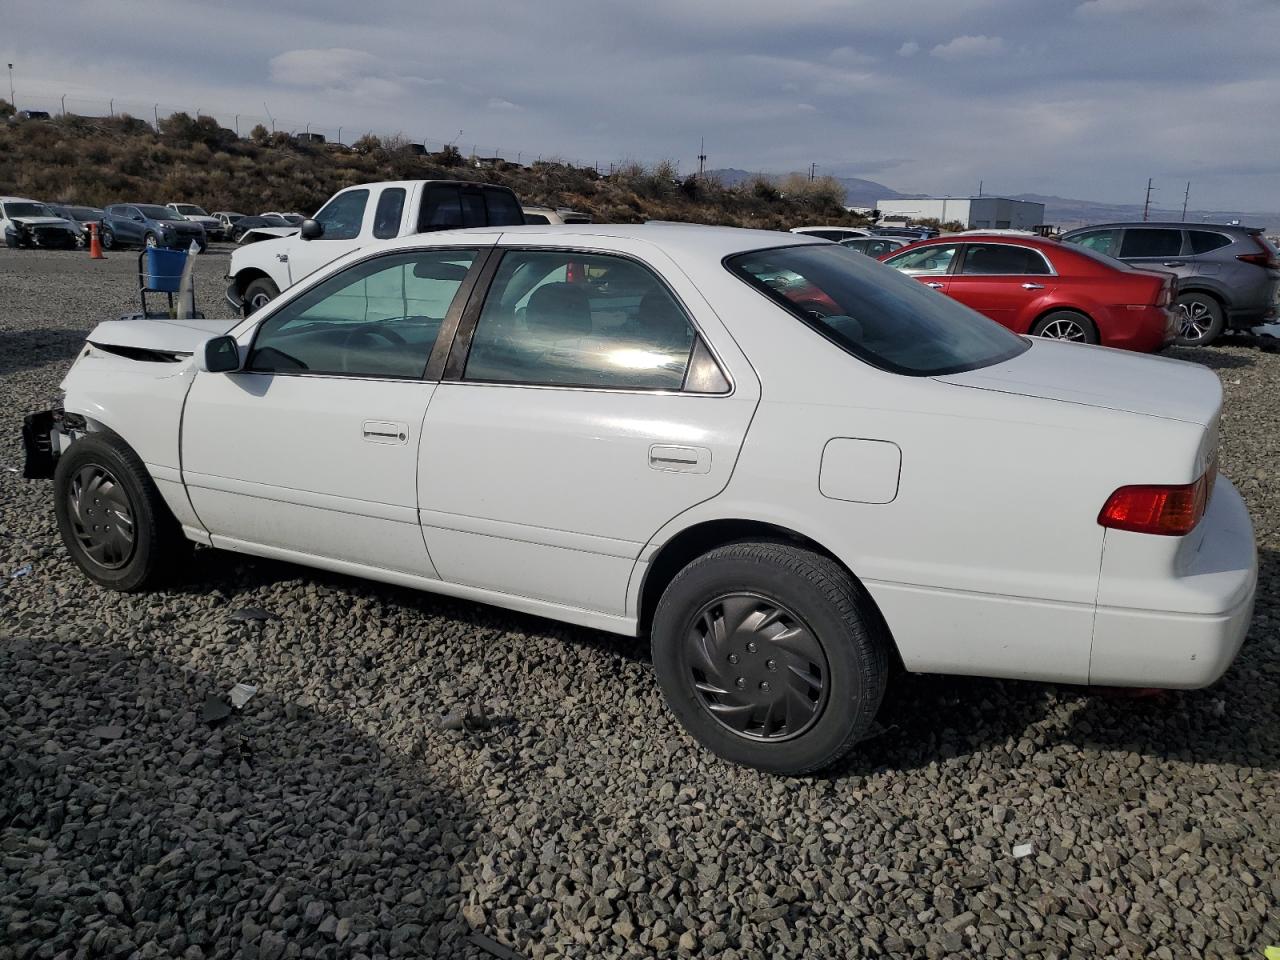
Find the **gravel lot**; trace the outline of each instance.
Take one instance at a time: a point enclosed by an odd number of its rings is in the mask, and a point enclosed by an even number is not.
[[[1238,343],[1183,355],[1214,367],[1227,385],[1222,468],[1243,490],[1256,524],[1264,566],[1252,635],[1242,655],[1217,688],[1145,699],[1038,684],[907,676],[892,686],[877,735],[833,776],[786,781],[723,765],[695,746],[664,712],[643,644],[493,609],[279,564],[201,550],[183,589],[135,597],[100,591],[77,573],[58,541],[48,484],[19,479],[21,415],[45,406],[92,323],[130,308],[135,257],[0,250],[0,957],[487,957],[469,938],[478,930],[524,957],[1146,957],[1257,956],[1280,935],[1280,355]],[[242,714],[213,730],[199,719],[204,698],[242,681],[260,686]],[[440,732],[434,725],[445,709],[482,701],[499,720],[486,732]],[[199,293],[209,315],[229,315],[220,301],[225,254],[199,259]],[[279,615],[266,623],[227,623],[227,613],[251,605]]]

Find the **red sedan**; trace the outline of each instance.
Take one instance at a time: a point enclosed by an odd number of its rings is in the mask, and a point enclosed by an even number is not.
[[[1155,352],[1173,340],[1178,325],[1170,306],[1176,297],[1176,276],[1137,269],[1076,245],[1035,236],[966,234],[925,240],[880,257],[881,261],[948,295],[1018,333],[1097,344],[1144,352]]]

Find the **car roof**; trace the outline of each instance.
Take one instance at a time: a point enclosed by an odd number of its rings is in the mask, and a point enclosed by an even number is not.
[[[19,202],[42,203],[44,201],[39,201],[24,197],[12,196],[0,196],[0,203],[7,202]]]
[[[1058,239],[1045,237],[1035,234],[1016,234],[976,231],[938,236],[921,240],[911,246],[937,245],[949,242],[971,242],[998,243],[1050,249],[1062,249],[1062,244]]]
[[[595,238],[637,240],[650,243],[673,255],[709,256],[724,257],[739,253],[781,246],[827,244],[803,234],[774,231],[694,224],[665,222],[641,224],[566,224],[551,231],[544,225],[478,227],[413,235],[380,242],[387,248],[445,245],[476,235],[529,236],[543,240],[551,236],[557,245],[572,246],[574,240]]]
[[[1262,228],[1241,224],[1228,224],[1201,222],[1179,221],[1119,221],[1091,225],[1073,229],[1067,233],[1078,233],[1088,230],[1138,228],[1193,229],[1226,230],[1261,231]]]

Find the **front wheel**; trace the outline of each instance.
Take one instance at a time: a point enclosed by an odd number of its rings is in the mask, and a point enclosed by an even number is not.
[[[273,281],[265,277],[261,277],[251,282],[246,288],[243,299],[245,316],[250,315],[261,309],[278,296],[280,291]]]
[[[1176,304],[1180,325],[1179,332],[1175,339],[1175,344],[1187,346],[1204,346],[1210,344],[1221,335],[1225,325],[1225,319],[1222,307],[1213,297],[1203,293],[1189,292],[1177,297]]]
[[[155,233],[151,232],[147,232],[145,235],[144,242],[146,247],[154,249],[160,247],[159,239]]]
[[[1099,338],[1097,329],[1088,317],[1075,311],[1059,310],[1050,313],[1038,321],[1031,330],[1032,335],[1044,338],[1091,344],[1099,344]]]
[[[115,248],[116,244],[116,239],[114,233],[110,229],[104,228],[101,232],[101,236],[100,240],[103,250],[111,250]]]
[[[154,586],[178,567],[188,544],[144,465],[133,450],[113,436],[93,434],[77,439],[59,459],[54,474],[55,509],[60,535],[71,557],[89,579],[105,587],[126,592]]]
[[[691,562],[670,582],[659,603],[651,631],[655,673],[670,710],[689,733],[721,758],[773,773],[792,775],[814,771],[835,763],[869,730],[883,697],[888,671],[888,644],[867,598],[848,573],[828,557],[787,543],[741,542],[719,547]]]

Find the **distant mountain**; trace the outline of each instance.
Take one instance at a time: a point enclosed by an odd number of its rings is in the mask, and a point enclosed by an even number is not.
[[[851,206],[863,206],[874,207],[880,199],[894,199],[905,196],[878,182],[857,178],[838,178],[834,178],[846,188],[846,203]],[[752,172],[734,168],[724,168],[707,172],[727,186],[734,186],[757,176],[764,176],[775,180],[791,175]]]

